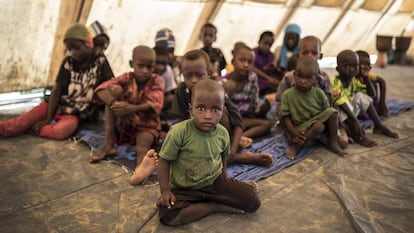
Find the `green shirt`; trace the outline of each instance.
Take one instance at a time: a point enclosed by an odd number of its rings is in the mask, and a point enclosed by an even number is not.
[[[174,188],[182,188],[196,190],[211,185],[221,175],[223,167],[222,160],[222,156],[226,156],[229,152],[230,148],[230,140],[228,132],[222,125],[218,124],[216,128],[212,132],[206,133],[197,129],[192,119],[188,119],[172,126],[162,146],[159,156],[164,159],[170,161],[170,185]]]
[[[357,92],[362,92],[366,91],[366,86],[367,85],[363,84],[354,77],[352,79],[350,84],[347,88],[343,87],[342,81],[336,76],[332,78],[331,79],[332,90],[333,98],[333,102],[335,106],[339,106],[345,103]]]
[[[280,117],[290,117],[294,126],[295,127],[304,132],[310,128],[314,123],[319,122],[323,122],[327,121],[332,114],[337,111],[333,108],[329,107],[329,103],[326,95],[321,89],[316,87],[312,87],[309,91],[305,93],[298,91],[295,87],[291,87],[283,93],[281,102],[280,111]]]

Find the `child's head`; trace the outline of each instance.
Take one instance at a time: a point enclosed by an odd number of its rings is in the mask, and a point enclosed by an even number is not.
[[[154,68],[156,56],[154,50],[147,46],[138,46],[133,49],[132,60],[130,61],[130,65],[133,69],[134,74],[136,79],[138,83],[146,83],[151,77]]]
[[[215,81],[210,79],[206,79],[200,81],[194,86],[192,96],[192,100],[190,106],[190,113],[194,122],[196,127],[200,130],[204,132],[210,132],[214,130],[219,122],[222,116],[224,105],[224,90],[222,86]]]
[[[261,53],[265,54],[270,52],[270,49],[274,42],[274,34],[270,31],[266,31],[262,33],[261,34],[259,38],[258,44],[258,48]]]
[[[217,28],[212,24],[211,23],[207,23],[202,26],[200,34],[200,39],[206,47],[211,47],[214,41],[216,41]]]
[[[156,54],[156,60],[154,69],[154,73],[161,75],[165,72],[169,63],[169,53],[167,48],[158,45],[153,48]]]
[[[157,46],[166,47],[169,53],[169,60],[172,61],[174,60],[175,40],[175,38],[171,30],[167,28],[163,28],[165,29],[161,29],[156,33],[155,40],[155,45]]]
[[[322,44],[319,38],[315,36],[306,36],[300,40],[299,45],[298,53],[300,57],[307,56],[309,56],[315,59],[316,60],[320,59],[324,56],[323,55],[321,52],[321,44]]]
[[[359,75],[367,77],[371,69],[370,55],[365,51],[360,50],[356,51],[356,52],[359,58]]]
[[[86,27],[81,24],[77,23],[69,27],[65,33],[63,43],[64,41],[65,46],[69,52],[71,57],[78,63],[84,63],[88,61],[92,54],[92,40],[88,31]]]
[[[105,27],[98,21],[94,21],[88,28],[88,30],[90,34],[93,39],[93,44],[95,49],[98,53],[102,53],[106,50],[109,45],[110,41],[110,39],[107,33]]]
[[[313,59],[314,58],[307,56],[305,56],[298,59],[296,68],[294,72],[295,82],[295,88],[301,92],[305,92],[309,91],[314,84],[317,77],[319,73],[319,66],[317,60]]]
[[[289,51],[293,51],[297,46],[299,42],[301,32],[301,28],[296,24],[290,24],[285,28],[284,43]]]
[[[252,49],[246,45],[242,44],[238,46],[233,50],[233,56],[232,63],[234,66],[234,71],[238,76],[243,77],[248,77],[250,67],[251,67],[254,62],[254,53]]]
[[[337,65],[336,69],[338,72],[340,77],[344,78],[349,79],[357,75],[358,74],[359,62],[358,55],[354,52],[351,50],[345,50],[340,52],[337,56]]]
[[[184,81],[187,88],[191,90],[200,80],[207,79],[210,77],[210,70],[211,72],[210,64],[210,60],[208,54],[201,50],[192,50],[186,53],[185,53],[182,59],[181,70],[184,77]]]

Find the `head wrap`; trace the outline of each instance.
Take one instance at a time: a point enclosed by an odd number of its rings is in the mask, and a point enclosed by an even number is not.
[[[89,24],[88,30],[90,34],[93,39],[98,36],[102,36],[101,35],[106,37],[108,41],[108,45],[109,45],[110,39],[107,33],[107,31],[105,27],[98,21],[94,21],[90,26]]]
[[[92,47],[92,39],[85,25],[77,23],[76,23],[69,27],[65,33],[64,37],[64,41],[68,39],[77,39],[85,42],[85,45],[89,47]]]
[[[288,49],[284,39],[283,41],[283,44],[281,50],[279,66],[283,68],[287,68],[288,59],[287,55]],[[294,33],[298,35],[298,40],[300,39],[301,29],[299,25],[295,24],[289,24],[285,29],[285,35],[288,33]],[[298,42],[297,45],[294,47],[292,52],[295,54],[298,52]]]
[[[171,30],[167,28],[165,28],[160,30],[156,33],[155,40],[155,45],[169,48],[175,48],[175,39],[173,35]]]

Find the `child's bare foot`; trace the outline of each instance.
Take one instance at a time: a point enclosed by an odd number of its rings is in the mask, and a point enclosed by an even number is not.
[[[365,136],[362,136],[360,140],[359,141],[355,141],[359,144],[366,147],[372,147],[377,146],[377,143],[375,141],[371,140]]]
[[[236,155],[235,160],[236,161],[240,163],[252,164],[256,164],[256,165],[269,167],[272,163],[273,162],[273,158],[271,154],[265,153],[255,153],[247,151],[245,152],[243,152]]]
[[[115,146],[103,146],[98,153],[94,154],[91,155],[90,159],[90,163],[96,163],[104,159],[107,155],[111,155],[116,154],[117,150]]]
[[[297,151],[299,148],[299,146],[297,145],[289,145],[287,149],[286,156],[288,159],[293,160],[296,158]]]
[[[243,147],[243,149],[248,147],[251,146],[251,145],[253,142],[252,138],[244,136],[241,136],[239,144],[242,149]]]
[[[373,132],[375,134],[382,134],[389,137],[394,138],[399,138],[399,135],[397,133],[393,132],[388,128],[387,127],[379,128],[374,127]]]
[[[256,182],[252,180],[247,180],[249,181],[245,181],[245,183],[253,188],[254,192],[258,193],[256,192],[258,192],[257,183]]]
[[[333,143],[333,144],[328,146],[328,150],[330,150],[330,151],[343,157],[347,157],[348,153],[344,150],[342,150],[338,143]]]
[[[130,179],[130,184],[133,185],[137,185],[143,183],[145,179],[151,175],[154,172],[158,165],[158,156],[154,149],[150,149],[146,154],[139,165],[136,168],[133,174]]]

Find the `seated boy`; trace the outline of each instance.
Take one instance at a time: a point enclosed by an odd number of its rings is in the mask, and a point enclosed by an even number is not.
[[[356,142],[367,147],[372,147],[378,144],[366,137],[364,130],[361,127],[357,117],[361,111],[367,112],[367,113],[374,123],[374,127],[373,132],[377,134],[382,134],[394,138],[398,138],[398,134],[393,132],[382,124],[372,103],[372,98],[362,92],[366,87],[354,77],[358,74],[359,62],[358,57],[356,53],[350,50],[344,50],[337,55],[337,67],[338,75],[331,79],[334,106],[340,107],[340,121],[345,123],[349,136]]]
[[[191,97],[192,89],[200,80],[209,79],[210,75],[209,70],[210,64],[208,55],[203,50],[193,50],[188,52],[183,56],[182,63],[182,69],[184,78],[184,82],[180,83],[176,90],[174,99],[172,105],[172,115],[180,120],[184,120],[190,118],[189,109],[189,105],[191,102]],[[256,164],[266,166],[270,166],[272,163],[272,155],[265,153],[256,153],[248,152],[238,153],[239,145],[246,142],[241,141],[244,127],[242,118],[239,111],[236,106],[232,103],[230,99],[226,97],[225,100],[225,108],[220,122],[229,132],[231,139],[230,155],[227,159],[229,163],[234,162]],[[251,143],[250,138],[245,138],[245,141],[249,141],[247,144]]]
[[[242,182],[225,176],[223,170],[225,170],[224,157],[228,155],[230,148],[230,139],[227,131],[219,122],[224,110],[224,91],[220,84],[212,80],[206,79],[198,82],[193,89],[192,101],[190,105],[190,113],[192,118],[173,125],[159,153],[159,163],[158,172],[161,195],[157,202],[161,222],[168,225],[178,225],[193,222],[213,213],[229,213],[233,214],[246,212],[253,213],[260,207],[260,200],[254,182]]]
[[[93,93],[95,88],[101,83],[112,78],[113,76],[111,69],[105,57],[100,54],[93,54],[92,41],[90,35],[85,25],[79,24],[73,24],[65,33],[63,41],[69,53],[62,62],[57,76],[55,85],[48,100],[42,102],[37,106],[18,117],[0,122],[0,137],[13,136],[27,132],[31,132],[41,137],[58,140],[63,140],[68,138],[75,132],[78,127],[79,123],[84,121],[91,122],[96,121],[97,111],[96,99]]]
[[[290,88],[283,93],[280,111],[281,120],[283,121],[286,128],[286,134],[289,145],[286,156],[290,159],[295,159],[297,151],[301,146],[315,144],[315,139],[323,133],[327,128],[328,136],[328,149],[337,154],[345,157],[347,153],[340,148],[337,135],[338,129],[338,114],[336,110],[330,106],[327,98],[323,91],[319,88],[314,86],[316,79],[319,74],[319,67],[317,61],[310,57],[306,56],[299,58],[295,72],[294,70],[295,83],[294,87]]]
[[[371,68],[371,64],[369,55],[367,52],[359,50],[355,52],[358,54],[359,60],[359,72],[357,78],[359,81],[367,86],[367,94],[374,99],[374,106],[377,111],[378,115],[386,117],[388,116],[388,109],[386,105],[386,85],[385,80],[374,73],[370,72]],[[369,87],[373,89],[371,91]]]
[[[160,76],[152,73],[155,65],[155,52],[150,48],[146,46],[138,46],[133,49],[132,61],[129,62],[134,72],[128,72],[118,77],[112,79],[100,85],[96,90],[97,96],[106,104],[105,111],[105,129],[104,144],[98,153],[91,155],[91,162],[97,162],[104,159],[106,155],[117,153],[115,143],[127,142],[132,144],[136,144],[136,166],[134,174],[131,176],[130,183],[134,185],[142,183],[156,168],[158,159],[145,153],[158,141],[161,128],[159,115],[163,106],[164,92],[164,82]]]

